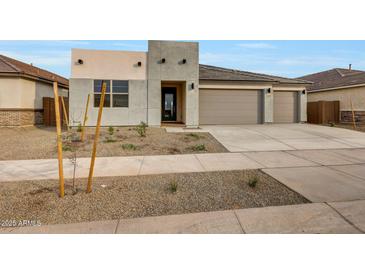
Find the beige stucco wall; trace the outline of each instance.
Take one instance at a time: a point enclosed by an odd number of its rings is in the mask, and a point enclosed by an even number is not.
[[[18,78],[0,78],[0,108],[35,108],[35,83],[34,81]]]
[[[72,49],[71,66],[71,78],[80,79],[102,79],[125,80],[146,80],[147,76],[147,52],[122,51],[100,50]],[[83,59],[83,65],[77,64],[78,59]],[[138,62],[142,63],[141,67],[138,67]]]
[[[21,78],[0,78],[0,108],[7,109],[43,109],[42,97],[53,97],[53,86],[49,84]],[[67,96],[67,90],[59,88],[59,96]]]
[[[354,110],[361,111],[365,111],[365,85],[364,87],[344,88],[346,89],[328,90],[328,91],[308,93],[308,102],[322,101],[340,101],[340,111],[351,111],[351,105],[350,100],[352,100]]]

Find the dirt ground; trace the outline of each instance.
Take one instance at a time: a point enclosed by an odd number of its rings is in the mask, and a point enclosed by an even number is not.
[[[164,128],[147,128],[146,137],[140,137],[134,127],[114,127],[114,132],[111,136],[107,128],[102,128],[97,151],[97,155],[101,157],[114,156],[153,155],[177,154],[200,153],[209,153],[228,152],[213,136],[208,133],[168,133]],[[40,159],[57,158],[56,136],[54,127],[50,128],[44,127],[23,127],[21,128],[0,128],[0,160]],[[90,157],[92,149],[95,128],[87,128],[85,142],[77,144],[77,157]],[[65,142],[63,154],[64,158],[68,158],[71,155],[70,148]],[[64,132],[64,140],[67,134]],[[78,136],[81,135],[74,130]]]
[[[364,123],[360,124],[358,124],[356,125],[356,129],[353,128],[353,124],[351,123],[341,123],[339,124],[335,124],[334,126],[336,127],[348,129],[355,130],[363,132],[365,132],[365,125]],[[329,124],[328,126],[330,126]]]
[[[245,170],[241,171],[227,171],[200,173],[172,174],[147,176],[94,178],[93,192],[89,194],[85,193],[87,179],[79,179],[76,183],[77,193],[73,194],[71,182],[67,180],[66,194],[63,199],[58,197],[58,180],[52,180],[15,182],[0,184],[0,220],[25,220],[38,221],[42,224],[70,223],[111,219],[140,217],[235,209],[307,203],[305,198],[289,189],[271,177],[258,170]],[[256,180],[256,186],[248,185]]]

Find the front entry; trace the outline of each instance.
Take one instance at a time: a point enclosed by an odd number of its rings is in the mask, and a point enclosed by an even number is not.
[[[161,106],[162,111],[162,115],[161,120],[164,121],[176,121],[177,117],[176,112],[177,114],[176,98],[177,88],[175,87],[162,87],[162,108]]]

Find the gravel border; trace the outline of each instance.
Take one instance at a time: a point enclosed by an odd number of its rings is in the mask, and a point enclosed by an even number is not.
[[[182,154],[199,153],[214,153],[227,152],[226,148],[214,138],[211,134],[203,132],[193,133],[172,133],[168,132],[163,128],[147,128],[146,137],[140,137],[134,127],[114,127],[114,133],[111,137],[108,132],[108,128],[103,127],[101,131],[98,145],[97,154],[100,157],[123,156],[156,155]],[[39,127],[22,127],[18,128],[0,128],[0,160],[44,159],[57,158],[57,149],[55,128]],[[85,142],[81,143],[77,143],[78,148],[77,157],[90,157],[92,149],[93,143],[94,128],[87,128]],[[69,158],[72,153],[64,149],[63,154],[63,158]],[[81,133],[76,133],[77,137]]]
[[[86,179],[78,179],[76,186],[78,190],[77,194],[72,193],[71,181],[67,181],[66,190],[66,196],[62,199],[58,198],[58,181],[54,180],[12,182],[0,184],[0,220],[37,220],[44,224],[74,223],[91,221],[166,215],[245,208],[274,206],[306,203],[310,202],[297,193],[291,190],[268,175],[259,170],[244,170],[240,171],[226,171],[199,173],[191,173],[139,176],[123,177],[114,177],[94,178],[93,193],[85,194]],[[257,178],[257,184],[254,188],[249,186],[248,181]],[[178,185],[177,190],[173,192],[174,184]]]

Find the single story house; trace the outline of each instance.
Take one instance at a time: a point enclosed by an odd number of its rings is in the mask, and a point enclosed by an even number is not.
[[[72,54],[69,103],[70,111],[70,121],[75,125],[81,123],[85,110],[88,94],[91,94],[91,103],[88,110],[87,126],[95,126],[100,99],[101,85],[103,79],[107,84],[107,94],[105,99],[102,122],[102,126],[114,126],[135,125],[143,121],[150,126],[158,126],[169,123],[179,123],[188,127],[197,127],[201,125],[227,124],[227,125],[273,123],[289,123],[306,122],[306,112],[307,100],[306,87],[310,82],[303,80],[293,79],[204,65],[199,65],[199,44],[195,42],[148,41],[148,52],[73,49]]]
[[[59,96],[68,96],[68,89],[69,87],[68,80],[58,75],[23,62],[1,55],[0,56],[0,126],[24,126],[38,124],[42,124],[43,120],[43,97],[53,97],[53,82],[57,81],[59,85]]]
[[[348,69],[337,68],[301,77],[299,79],[313,82],[313,85],[308,87],[308,102],[327,101],[340,101],[340,122],[352,122],[352,109],[354,112],[356,121],[361,122],[365,122],[365,71],[353,70],[350,65]],[[351,105],[351,100],[352,102],[352,108]]]

